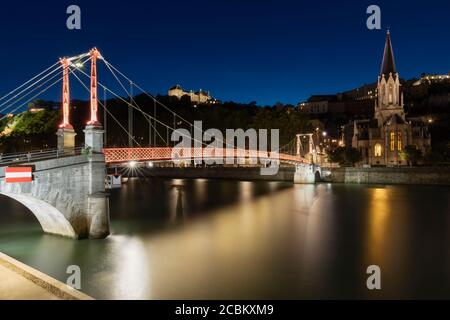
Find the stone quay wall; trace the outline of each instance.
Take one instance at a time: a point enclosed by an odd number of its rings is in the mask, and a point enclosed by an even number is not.
[[[397,168],[389,168],[381,167],[379,168],[342,168],[322,169],[331,171],[329,176],[324,178],[324,182],[340,183],[363,184],[399,184],[422,185],[445,185],[450,186],[450,167],[415,167],[411,168],[407,167]]]

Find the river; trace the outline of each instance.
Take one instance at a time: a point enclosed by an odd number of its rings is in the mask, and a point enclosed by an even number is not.
[[[69,265],[79,265],[82,273],[82,291],[98,299],[284,299],[317,298],[450,298],[450,188],[427,186],[379,186],[332,184],[302,185],[280,182],[255,182],[220,180],[135,179],[130,180],[122,189],[112,190],[110,200],[112,235],[104,240],[87,240],[77,241],[43,234],[34,216],[23,206],[4,196],[0,196],[0,251],[64,282],[67,278],[66,269]],[[381,269],[381,290],[368,290],[366,286],[368,265],[378,265]]]

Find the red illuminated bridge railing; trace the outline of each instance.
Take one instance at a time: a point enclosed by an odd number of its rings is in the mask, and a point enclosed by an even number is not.
[[[201,159],[207,160],[218,159],[224,159],[224,164],[226,158],[243,159],[251,159],[268,160],[284,162],[295,164],[308,162],[303,158],[296,156],[281,153],[238,149],[216,148],[186,148],[156,147],[154,148],[106,148],[103,150],[106,163],[121,163],[131,161],[171,161]]]

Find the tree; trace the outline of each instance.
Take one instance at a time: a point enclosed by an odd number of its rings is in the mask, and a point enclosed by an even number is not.
[[[342,166],[350,166],[348,165],[354,166],[357,162],[361,161],[361,156],[359,152],[356,148],[350,147],[338,147],[330,151],[328,155],[331,162],[335,163],[339,163]]]
[[[414,145],[409,145],[405,146],[404,150],[401,154],[402,159],[403,159],[412,167],[413,165],[417,165],[417,163],[421,158],[422,154],[421,150],[417,149],[418,148]]]
[[[348,147],[345,151],[345,156],[346,162],[352,164],[352,166],[356,165],[354,164],[362,160],[361,154],[360,153],[356,148]]]
[[[444,161],[444,158],[442,154],[436,151],[431,151],[427,153],[426,153],[423,158],[425,164],[431,166],[437,165],[438,164]]]
[[[337,148],[330,150],[328,154],[328,159],[329,157],[330,162],[335,163],[342,165],[345,163],[345,158],[344,154],[345,152],[345,148],[343,147],[337,147]]]

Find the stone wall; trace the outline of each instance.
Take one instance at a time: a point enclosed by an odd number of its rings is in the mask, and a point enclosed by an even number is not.
[[[403,167],[399,168],[338,168],[328,169],[331,171],[331,175],[323,179],[327,182],[344,183],[369,184],[411,184],[434,185],[450,185],[450,168],[446,167],[422,167],[408,168]]]
[[[103,154],[94,154],[90,156],[83,155],[42,161],[29,164],[34,166],[33,183],[6,183],[4,177],[4,168],[0,168],[0,193],[21,202],[36,216],[45,232],[73,238],[84,238],[88,237],[103,238],[109,234],[109,223],[108,200],[104,191],[105,163]]]

